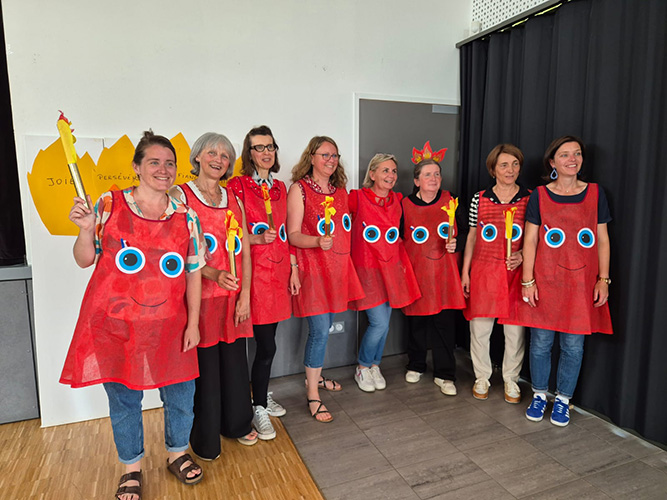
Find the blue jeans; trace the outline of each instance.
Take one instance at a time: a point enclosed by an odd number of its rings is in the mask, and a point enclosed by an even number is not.
[[[121,384],[110,382],[103,385],[108,397],[111,420],[114,438],[120,462],[127,465],[135,463],[142,459],[144,455],[144,441],[141,403],[143,398],[143,391],[130,389]],[[192,380],[159,388],[160,397],[163,403],[164,411],[165,443],[167,451],[172,452],[187,451],[189,444],[189,440],[193,419],[193,401],[196,382]]]
[[[575,390],[582,362],[584,346],[585,335],[558,332],[560,341],[560,355],[558,363],[557,382],[556,393],[571,399]],[[533,391],[538,392],[547,392],[549,380],[551,370],[551,353],[556,331],[535,328],[531,328],[530,359],[530,369]]]
[[[367,368],[373,365],[379,365],[381,360],[389,329],[389,325],[392,309],[388,302],[366,310],[369,323],[368,327],[364,334],[359,349],[358,364]]]
[[[308,337],[305,348],[304,359],[304,365],[308,368],[320,368],[323,366],[327,343],[329,334],[329,330],[333,323],[334,313],[326,313],[307,317],[309,329]]]

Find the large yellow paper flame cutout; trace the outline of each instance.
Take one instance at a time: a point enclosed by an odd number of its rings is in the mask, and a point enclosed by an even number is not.
[[[504,210],[505,220],[505,235],[507,240],[512,240],[514,214],[517,210],[517,207],[512,207],[512,208]]]

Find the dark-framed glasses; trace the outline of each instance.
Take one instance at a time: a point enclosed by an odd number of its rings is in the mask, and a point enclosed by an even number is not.
[[[319,153],[312,153],[315,155],[323,156],[322,157],[324,161],[328,161],[330,159],[337,161],[340,159],[341,155],[339,154]]]
[[[264,151],[265,149],[269,151],[269,152],[273,152],[277,150],[278,148],[275,144],[271,144],[267,145],[258,144],[258,145],[251,146],[250,149],[255,150],[255,151],[260,153]]]

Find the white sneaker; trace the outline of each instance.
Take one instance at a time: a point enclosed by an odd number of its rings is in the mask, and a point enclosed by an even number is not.
[[[281,405],[273,400],[272,396],[272,392],[267,392],[267,405],[266,410],[269,416],[276,417],[280,417],[286,415],[286,409]]]
[[[370,369],[371,376],[376,390],[384,390],[386,387],[386,381],[381,372],[379,366],[374,365]]]
[[[258,434],[258,438],[262,440],[273,440],[276,436],[276,432],[271,423],[267,410],[263,407],[258,405],[253,407],[254,413],[252,424]]]
[[[440,387],[443,394],[450,396],[457,396],[457,390],[455,386],[453,381],[439,378],[434,378],[434,383]]]
[[[422,375],[422,373],[410,370],[407,370],[405,377],[406,382],[411,383],[418,383]]]
[[[519,386],[513,381],[509,381],[504,383],[504,395],[505,401],[512,404],[518,404],[521,400],[521,394]]]
[[[472,394],[475,399],[482,400],[488,400],[488,395],[490,384],[487,379],[477,379],[474,385],[472,390]]]
[[[374,392],[376,388],[374,383],[372,374],[370,368],[362,368],[360,369],[358,365],[355,370],[355,374],[354,377],[355,381],[361,390],[365,392]]]

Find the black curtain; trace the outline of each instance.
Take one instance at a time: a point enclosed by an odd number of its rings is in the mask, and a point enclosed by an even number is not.
[[[3,208],[0,212],[0,266],[5,266],[25,263],[25,247],[19,189],[18,175],[11,108],[4,32],[2,21],[2,14],[0,10],[0,200],[2,200]]]
[[[498,143],[510,141],[521,148],[526,158],[520,179],[530,188],[543,183],[541,158],[546,147],[557,136],[572,134],[580,136],[586,144],[585,167],[588,179],[605,187],[614,220],[609,225],[611,244],[611,270],[610,305],[614,331],[612,336],[594,334],[586,340],[584,361],[575,397],[577,404],[608,416],[615,424],[635,430],[650,439],[667,445],[667,398],[662,394],[667,380],[667,168],[663,162],[667,143],[667,39],[667,2],[663,0],[573,0],[548,14],[536,16],[520,26],[461,46],[462,121],[459,193],[468,199],[477,191],[488,185],[489,178],[484,165],[487,153]]]

